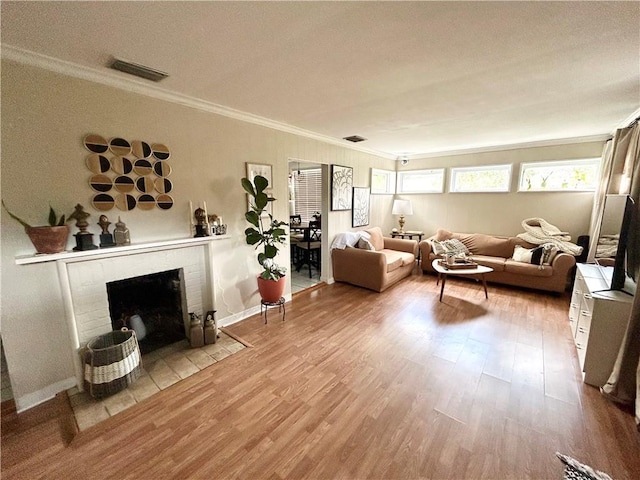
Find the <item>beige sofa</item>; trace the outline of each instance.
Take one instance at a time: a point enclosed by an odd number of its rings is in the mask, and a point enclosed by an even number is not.
[[[555,292],[562,292],[566,289],[568,282],[568,276],[576,262],[574,255],[563,253],[557,253],[549,265],[539,265],[514,261],[512,257],[516,244],[526,248],[532,248],[536,247],[517,237],[505,237],[477,234],[454,233],[440,229],[434,236],[420,242],[421,268],[424,272],[434,272],[432,265],[433,260],[437,257],[432,250],[431,240],[441,241],[451,239],[458,239],[467,247],[471,254],[473,260],[482,265],[491,267],[494,271],[486,275],[487,281],[497,283]]]
[[[369,242],[372,244],[373,250],[348,246],[344,249],[334,248],[331,252],[334,281],[343,282],[381,292],[402,279],[410,275],[415,266],[418,249],[418,242],[414,240],[397,239],[384,237],[379,226],[365,230],[370,236]]]

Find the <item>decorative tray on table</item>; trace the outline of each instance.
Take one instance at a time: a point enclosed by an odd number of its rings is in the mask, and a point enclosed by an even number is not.
[[[472,269],[478,267],[477,263],[467,259],[456,259],[453,264],[447,264],[445,260],[440,260],[439,263],[440,266],[448,270]]]

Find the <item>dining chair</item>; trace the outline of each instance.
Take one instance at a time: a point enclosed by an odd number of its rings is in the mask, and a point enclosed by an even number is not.
[[[316,268],[318,274],[320,274],[321,268],[321,230],[320,221],[309,221],[309,227],[304,230],[304,236],[302,240],[297,243],[295,247],[297,250],[296,254],[297,256],[296,271],[300,271],[303,265],[307,265],[309,270],[309,278],[312,278],[312,267]]]

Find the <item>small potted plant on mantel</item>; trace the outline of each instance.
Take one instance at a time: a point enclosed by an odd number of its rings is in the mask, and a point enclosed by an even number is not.
[[[51,206],[49,210],[48,226],[32,226],[9,211],[3,200],[2,205],[10,216],[22,225],[35,248],[37,253],[42,254],[50,254],[62,252],[66,247],[69,234],[69,226],[66,224],[67,218],[64,214],[59,217]]]
[[[246,244],[255,246],[256,250],[262,246],[262,250],[258,255],[257,259],[263,270],[257,278],[260,295],[264,302],[275,303],[279,301],[283,294],[285,286],[285,278],[286,268],[278,265],[274,260],[279,250],[278,245],[286,243],[287,237],[286,231],[282,227],[288,225],[285,222],[274,220],[272,214],[268,214],[268,225],[264,225],[265,221],[263,215],[268,205],[276,199],[267,195],[264,191],[268,186],[268,179],[257,175],[252,183],[248,178],[241,178],[241,184],[250,197],[250,210],[245,213],[245,218],[252,225],[245,230]]]

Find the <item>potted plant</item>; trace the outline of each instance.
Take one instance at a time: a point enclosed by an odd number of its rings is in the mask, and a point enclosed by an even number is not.
[[[58,253],[64,250],[66,246],[69,233],[69,228],[66,224],[67,217],[64,214],[59,217],[51,206],[49,210],[48,226],[32,226],[9,211],[3,200],[2,205],[10,216],[24,226],[26,232],[34,246],[37,253],[46,254]]]
[[[284,293],[286,268],[279,266],[274,260],[279,251],[278,244],[286,244],[287,236],[286,231],[282,227],[288,224],[274,219],[272,214],[268,214],[268,223],[265,219],[264,213],[269,203],[277,200],[264,192],[268,185],[268,180],[264,177],[258,175],[251,181],[247,178],[242,178],[241,183],[244,189],[250,197],[250,210],[245,213],[245,218],[252,225],[244,231],[247,245],[254,245],[256,249],[260,248],[263,250],[258,254],[257,259],[263,270],[258,277],[258,287],[262,300],[269,303],[277,303]]]

